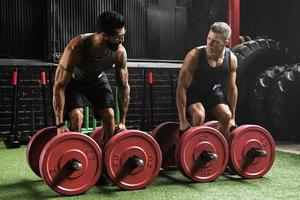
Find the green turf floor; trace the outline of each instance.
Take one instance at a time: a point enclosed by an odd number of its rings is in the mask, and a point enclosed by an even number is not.
[[[264,178],[253,180],[246,180],[236,177],[221,176],[214,182],[202,184],[198,183],[192,183],[179,172],[168,172],[162,171],[157,179],[145,189],[137,191],[120,191],[116,186],[95,186],[85,194],[73,197],[63,197],[53,191],[38,177],[31,171],[27,164],[25,154],[27,148],[13,149],[7,150],[4,146],[2,141],[0,141],[0,199],[6,200],[17,199],[83,199],[87,200],[92,199],[130,199],[153,199],[157,200],[166,199],[219,199],[226,200],[230,199],[239,200],[262,199],[266,200],[283,199],[293,200],[300,199],[300,156],[281,152],[277,152],[275,162],[272,169]]]

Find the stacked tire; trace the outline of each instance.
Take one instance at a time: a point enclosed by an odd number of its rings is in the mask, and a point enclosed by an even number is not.
[[[238,89],[238,98],[236,114],[237,118],[237,123],[242,124],[251,123],[250,111],[249,106],[250,101],[249,91],[254,79],[263,71],[273,66],[278,65],[283,65],[287,63],[289,58],[287,49],[279,42],[269,39],[261,39],[257,40],[253,40],[240,44],[236,46],[231,49],[236,55],[238,60],[237,80],[236,81]]]
[[[280,139],[289,140],[300,139],[299,134],[297,134],[299,119],[298,114],[300,110],[298,105],[300,101],[300,64],[294,64],[290,65],[285,65],[281,66],[277,65],[264,71],[253,81],[249,96],[251,100],[249,104],[250,118],[253,124],[257,124],[262,126],[269,130],[275,138]]]
[[[270,90],[268,97],[268,110],[269,108],[268,117],[271,123],[272,131],[276,137],[277,134],[281,139],[295,140],[293,139],[300,140],[300,135],[298,130],[298,126],[300,121],[299,115],[300,111],[299,102],[300,104],[300,63],[292,65],[284,71],[284,73],[279,76],[273,84]]]
[[[289,66],[287,65],[282,66],[278,65],[276,65],[276,66],[268,68],[268,69],[261,72],[253,81],[250,87],[250,91],[249,96],[251,100],[249,103],[249,111],[251,123],[259,125],[264,127],[268,129],[271,129],[272,125],[271,126],[271,121],[269,118],[269,113],[270,109],[268,106],[269,104],[268,99],[269,101],[270,91],[273,84],[278,78]]]
[[[239,66],[237,72],[237,76],[238,98],[236,115],[238,124],[243,124],[247,123],[256,124],[265,127],[277,139],[299,140],[300,136],[297,132],[298,128],[300,108],[298,105],[300,102],[300,63],[294,64],[285,64],[294,61],[289,54],[287,49],[278,42],[268,39],[260,39],[253,41],[249,41],[238,45],[232,48],[238,59]]]

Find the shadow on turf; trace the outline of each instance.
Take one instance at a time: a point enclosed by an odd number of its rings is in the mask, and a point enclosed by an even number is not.
[[[171,184],[175,182],[175,183],[180,185],[189,186],[196,183],[188,179],[185,179],[179,178],[177,172],[171,172],[162,170],[161,172],[160,170],[159,177],[161,177],[169,180],[171,181],[166,182],[162,182],[158,185],[167,185]],[[215,181],[221,182],[225,182],[232,181],[241,183],[245,184],[249,184],[249,180],[236,175],[232,175],[224,173],[221,175],[226,179],[218,179]],[[185,175],[181,174],[179,175],[183,176]]]
[[[162,185],[171,185],[175,183],[175,184],[184,185],[185,187],[189,187],[194,188],[193,182],[187,179],[184,179],[184,177],[181,179],[177,177],[175,173],[170,173],[162,170],[161,172],[160,170],[159,176],[148,186],[147,187],[151,186],[152,187],[159,187]],[[99,193],[106,195],[112,195],[116,192],[129,192],[125,190],[123,190],[115,186],[111,184],[109,185],[104,185],[100,183],[101,184],[97,183],[95,187],[96,187]],[[167,180],[167,182],[160,180],[163,179]]]
[[[193,182],[189,181],[191,180],[179,178],[177,176],[177,172],[173,173],[175,172],[164,171],[166,170],[161,170],[159,174],[159,177],[165,178],[166,179],[170,181],[171,182],[166,182],[166,184],[171,184],[175,182],[177,184],[181,185],[185,185],[193,183]]]
[[[228,180],[237,182],[245,184],[250,184],[251,181],[258,181],[258,180],[262,181],[262,180],[266,181],[270,180],[266,177],[262,177],[254,179],[248,179],[241,177],[237,175],[227,174],[229,173],[223,173],[222,176],[226,178]]]
[[[9,184],[4,185],[0,185],[0,191],[4,191],[5,192],[1,193],[1,198],[6,199],[47,199],[58,198],[62,198],[67,197],[56,193],[49,188],[47,188],[48,190],[47,191],[40,188],[40,185],[43,184],[43,186],[47,187],[43,180],[21,180],[21,181]],[[105,194],[109,196],[113,195],[114,192],[119,191],[123,191],[115,187],[105,187],[101,186],[101,188],[97,189],[96,193],[103,194]]]
[[[44,180],[34,180],[36,181],[28,180],[21,180],[21,181],[9,184],[4,185],[0,185],[0,191],[6,191],[0,195],[3,197],[6,196],[8,197],[5,199],[15,199],[22,198],[27,199],[25,198],[39,197],[39,199],[47,198],[52,197],[56,197],[56,195],[55,194],[51,195],[48,195],[48,193],[44,194],[46,193],[37,188],[41,185],[39,184],[46,184],[42,181]]]

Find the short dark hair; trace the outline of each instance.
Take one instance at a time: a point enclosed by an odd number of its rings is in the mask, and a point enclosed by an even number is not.
[[[116,34],[115,29],[119,28],[123,28],[125,25],[125,21],[123,16],[117,12],[115,11],[106,11],[102,13],[101,13],[98,18],[97,21],[97,32],[100,33],[104,32],[105,33],[112,36]]]

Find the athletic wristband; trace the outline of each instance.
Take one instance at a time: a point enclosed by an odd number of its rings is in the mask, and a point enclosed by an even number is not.
[[[56,124],[56,128],[60,128],[64,126],[66,124],[62,123],[61,123],[57,125]]]

